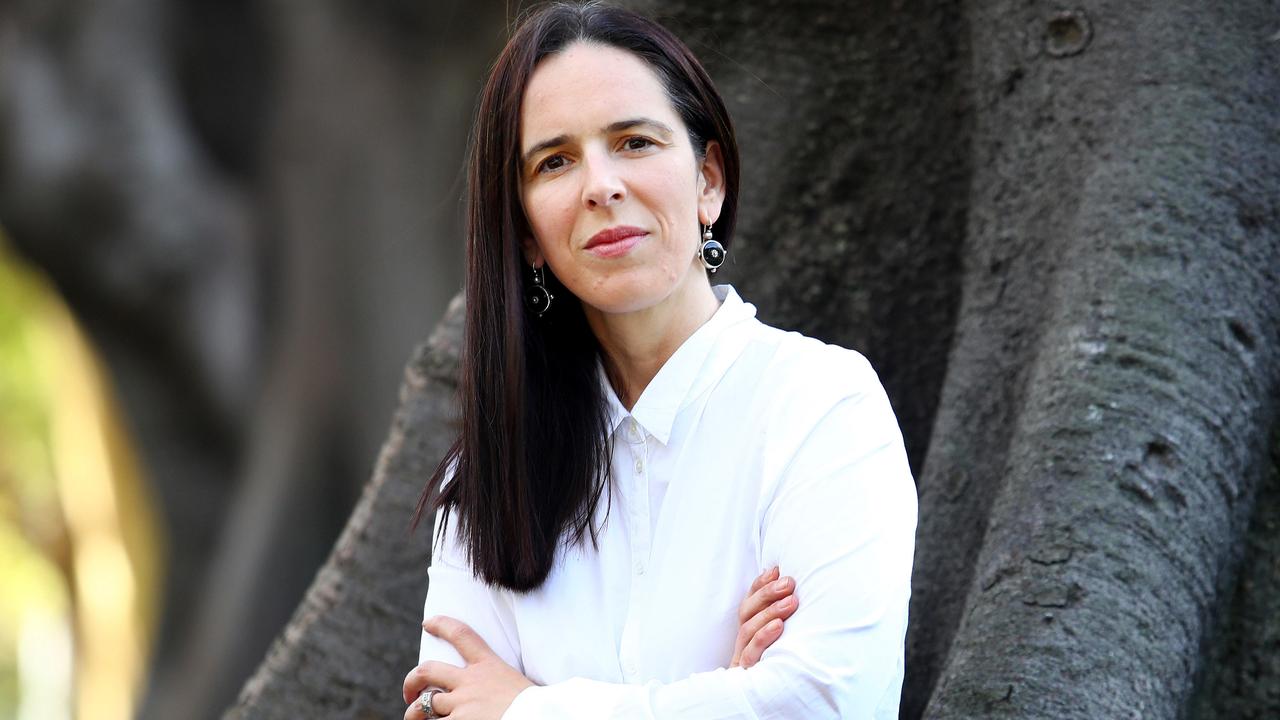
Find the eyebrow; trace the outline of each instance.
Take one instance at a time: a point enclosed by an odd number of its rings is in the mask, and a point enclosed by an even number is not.
[[[645,125],[650,126],[664,133],[669,137],[675,133],[667,124],[648,118],[639,117],[617,121],[601,128],[601,132],[607,134],[613,133],[639,126]],[[563,134],[537,143],[524,153],[521,159],[521,167],[527,166],[533,157],[540,152],[549,148],[558,146],[568,142],[570,136]]]

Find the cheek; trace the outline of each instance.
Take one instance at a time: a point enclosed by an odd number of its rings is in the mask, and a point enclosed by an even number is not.
[[[544,186],[525,194],[523,204],[526,217],[539,244],[545,252],[555,245],[562,236],[567,237],[572,232],[573,214],[573,204],[569,193],[558,188]]]
[[[670,163],[663,165],[656,164],[645,172],[643,177],[637,178],[637,188],[642,188],[646,201],[662,219],[668,232],[674,234],[683,241],[685,237],[698,223],[696,189],[696,183],[691,180],[685,181],[681,179],[691,175],[689,169],[678,163]]]
[[[668,283],[674,283],[679,279],[680,275],[675,264],[669,261],[663,263],[662,270]]]

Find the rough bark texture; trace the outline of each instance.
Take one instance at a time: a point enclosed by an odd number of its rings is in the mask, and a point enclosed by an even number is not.
[[[1280,426],[1272,435],[1270,467],[1267,479],[1259,489],[1243,552],[1242,562],[1229,602],[1223,601],[1215,619],[1217,625],[1204,655],[1204,673],[1186,717],[1206,720],[1227,717],[1245,720],[1263,720],[1280,715],[1280,624],[1274,620],[1280,616]]]
[[[1101,4],[1069,14],[1016,2],[971,3],[975,137],[964,295],[949,372],[923,476],[909,700],[914,711],[928,698],[927,717],[1174,717],[1182,713],[1200,665],[1200,647],[1211,628],[1266,465],[1267,439],[1274,420],[1280,352],[1280,211],[1274,184],[1280,175],[1277,47],[1254,29],[1265,25],[1267,2],[1207,8],[1193,3]]]

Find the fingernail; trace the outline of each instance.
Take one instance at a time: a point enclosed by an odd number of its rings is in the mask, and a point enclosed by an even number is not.
[[[782,591],[787,589],[789,582],[789,578],[783,578],[773,582],[772,589],[776,591]]]
[[[774,619],[768,623],[767,629],[770,633],[777,632],[781,630],[783,625],[782,621],[778,619]]]
[[[780,610],[784,610],[789,609],[794,601],[794,597],[790,595],[776,602],[775,605],[776,609]]]

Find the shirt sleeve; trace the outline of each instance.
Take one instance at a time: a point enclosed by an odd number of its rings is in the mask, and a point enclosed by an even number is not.
[[[521,692],[502,720],[617,718],[712,720],[782,718],[897,718],[903,671],[903,657],[918,502],[896,419],[875,374],[866,366],[872,377],[865,390],[838,401],[804,438],[784,471],[764,513],[761,548],[766,567],[775,564],[796,579],[799,608],[786,623],[782,636],[751,669],[718,669],[666,684],[624,685],[578,678]]]
[[[478,580],[471,571],[457,537],[457,515],[450,514],[447,533],[439,533],[444,514],[442,510],[437,512],[427,595],[424,608],[424,619],[439,615],[451,617],[466,623],[508,664],[524,673],[519,650],[519,642],[511,606],[499,591]],[[418,664],[433,660],[463,667],[466,663],[450,644],[423,631]]]

